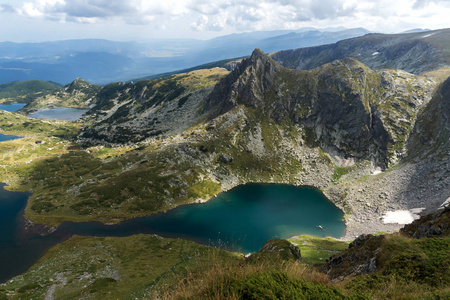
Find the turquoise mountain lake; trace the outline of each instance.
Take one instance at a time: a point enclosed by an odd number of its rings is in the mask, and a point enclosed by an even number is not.
[[[13,140],[16,139],[20,138],[19,136],[9,135],[0,134],[0,142],[5,141]]]
[[[54,232],[43,236],[24,230],[23,219],[23,210],[26,204],[23,193],[12,193],[1,189],[2,213],[8,217],[5,222],[0,223],[0,266],[0,283],[26,270],[49,248],[75,235],[94,236],[127,236],[140,233],[157,234],[164,237],[189,239],[202,244],[233,250],[238,250],[245,253],[257,251],[268,240],[274,238],[286,238],[301,234],[340,237],[344,235],[345,227],[342,212],[323,196],[319,190],[307,187],[296,187],[287,185],[265,184],[247,184],[221,194],[206,203],[180,206],[167,212],[129,220],[113,225],[107,225],[96,222],[73,223],[64,221]],[[20,197],[14,202],[10,197]]]
[[[20,103],[16,103],[12,104],[0,104],[0,110],[6,110],[4,111],[14,112],[19,110],[23,108],[26,104]]]
[[[36,111],[36,112],[29,115],[29,117],[33,118],[53,120],[74,121],[78,120],[86,111],[87,113],[87,109],[80,109],[64,107],[59,107],[55,108],[47,109],[43,109]]]

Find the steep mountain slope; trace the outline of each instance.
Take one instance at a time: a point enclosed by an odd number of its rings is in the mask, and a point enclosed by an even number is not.
[[[352,57],[357,59],[368,66],[375,69],[386,68],[392,68],[399,69],[416,74],[441,68],[450,66],[450,29],[442,29],[433,31],[403,34],[395,34],[391,35],[381,34],[368,34],[364,36],[341,41],[334,44],[321,46],[276,52],[271,55],[272,58],[284,66],[293,69],[312,69],[337,59]]]
[[[135,83],[118,83],[107,85],[96,95],[97,103],[88,113],[87,121],[93,125],[84,128],[79,137],[79,141],[83,144],[126,144],[139,142],[149,138],[163,134],[167,136],[181,133],[198,122],[202,115],[197,113],[197,108],[210,91],[212,86],[222,77],[229,72],[221,67],[207,70],[199,70],[179,75],[175,75],[154,81],[148,80]]]
[[[197,111],[197,106],[202,104],[209,91],[202,91],[203,98],[197,96],[195,104],[188,109],[173,104],[176,99],[186,101],[195,94],[188,94],[183,87],[171,79],[166,79],[160,82],[143,82],[119,86],[107,86],[98,94],[99,104],[90,112],[92,125],[84,129],[79,139],[85,143],[124,143],[141,141],[148,137],[164,134],[168,136],[181,132],[177,122],[181,121],[190,127],[201,115],[219,116],[241,105],[255,109],[280,125],[287,120],[295,126],[300,126],[304,132],[305,137],[310,143],[319,145],[326,151],[343,159],[363,159],[372,160],[378,165],[384,168],[391,163],[395,163],[406,151],[405,144],[416,119],[417,112],[429,101],[434,86],[431,81],[400,71],[373,71],[352,58],[331,63],[310,71],[298,71],[286,69],[268,57],[259,50],[255,50],[252,56],[242,63],[217,85],[207,98],[202,111]],[[175,110],[180,117],[172,118]],[[166,91],[165,95],[157,91]]]

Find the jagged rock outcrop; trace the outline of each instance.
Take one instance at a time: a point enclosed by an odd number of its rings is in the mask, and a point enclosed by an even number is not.
[[[282,67],[273,61],[259,49],[256,49],[249,59],[244,60],[225,78],[218,83],[206,101],[205,110],[208,111],[215,110],[213,117],[222,114],[241,103],[256,108],[263,105],[264,93],[269,90],[274,82],[274,74]]]
[[[341,280],[349,276],[354,276],[368,274],[375,272],[378,270],[376,255],[380,252],[382,243],[386,236],[360,235],[354,242],[350,243],[349,248],[342,253],[334,255],[328,259],[326,264],[320,269],[329,275],[333,279],[339,279]]]

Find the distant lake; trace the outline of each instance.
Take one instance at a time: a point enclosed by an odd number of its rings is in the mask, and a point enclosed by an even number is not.
[[[323,196],[319,190],[307,187],[296,187],[288,185],[264,184],[247,184],[221,194],[206,203],[180,206],[167,212],[129,220],[111,226],[96,222],[87,222],[81,223],[63,222],[54,233],[42,236],[24,231],[21,219],[26,203],[27,193],[10,193],[0,188],[1,212],[7,217],[0,225],[0,283],[26,270],[35,262],[51,247],[68,239],[73,235],[94,236],[127,236],[140,233],[157,234],[164,237],[189,239],[202,244],[219,247],[230,250],[239,250],[246,253],[257,251],[268,240],[274,238],[286,238],[301,234],[308,234],[322,237],[326,236],[341,237],[345,234],[344,213]]]
[[[26,104],[20,103],[16,103],[12,104],[0,104],[0,110],[6,110],[4,111],[14,112],[19,110],[23,108]]]
[[[20,138],[19,136],[9,135],[5,135],[0,133],[0,142],[5,141],[12,140]]]
[[[41,109],[29,115],[28,116],[32,118],[36,118],[43,119],[52,120],[75,121],[79,119],[86,111],[87,113],[87,109],[82,109],[63,107],[56,107],[58,108],[45,109]]]

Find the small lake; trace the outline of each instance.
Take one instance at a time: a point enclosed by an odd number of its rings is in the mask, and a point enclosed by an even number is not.
[[[129,220],[113,225],[107,225],[96,222],[73,223],[64,221],[52,234],[44,236],[25,231],[22,214],[29,194],[9,192],[0,187],[0,209],[1,213],[0,234],[0,283],[27,270],[35,262],[51,247],[66,240],[74,235],[93,236],[127,236],[140,233],[157,234],[164,237],[189,239],[203,244],[246,253],[257,251],[268,240],[274,238],[286,238],[301,234],[308,234],[322,237],[326,236],[339,237],[344,236],[345,228],[342,212],[323,196],[319,190],[313,188],[271,184],[247,184],[221,194],[206,203],[180,206],[167,212]]]
[[[26,104],[20,103],[16,103],[12,104],[0,104],[0,110],[6,110],[4,111],[14,112],[19,110],[23,108]]]
[[[0,142],[5,141],[7,141],[17,139],[21,137],[13,135],[9,135],[1,134],[0,132]]]
[[[74,121],[78,120],[84,113],[88,111],[87,109],[82,109],[63,107],[56,107],[58,108],[45,109],[41,109],[37,111],[34,113],[28,115],[29,117],[34,118],[51,120]]]

